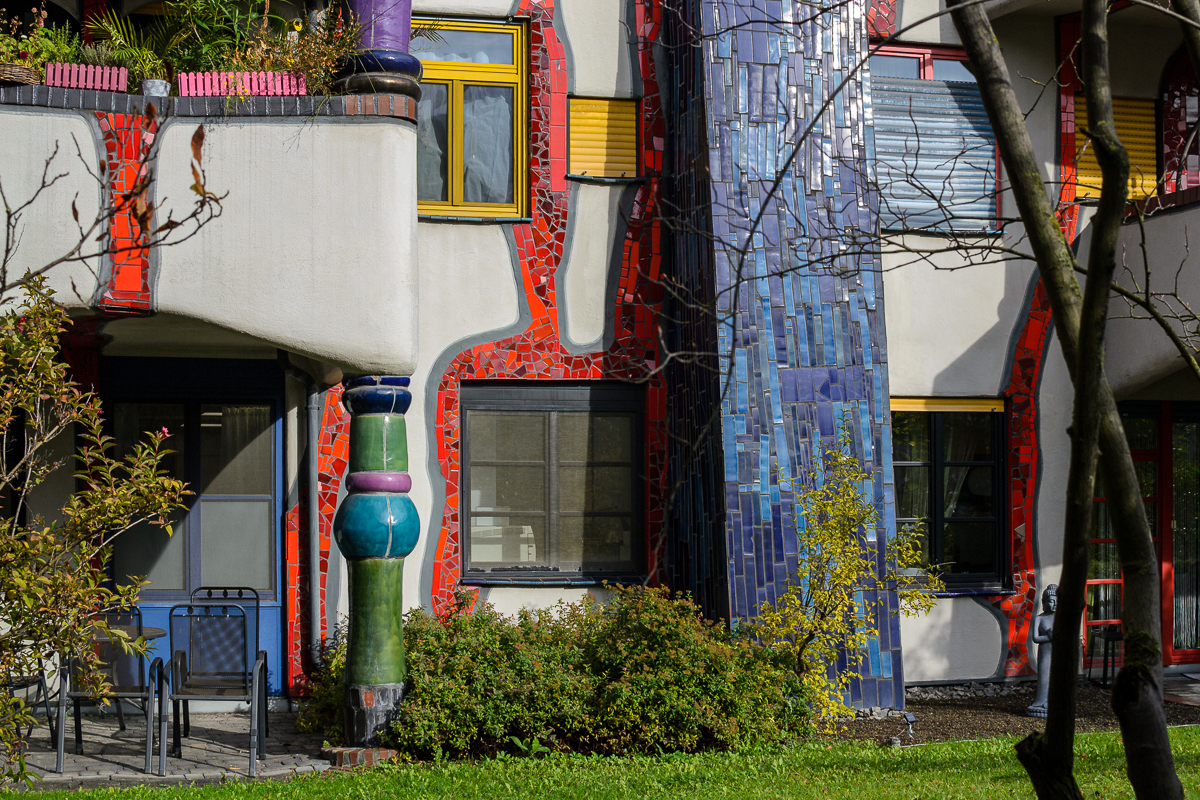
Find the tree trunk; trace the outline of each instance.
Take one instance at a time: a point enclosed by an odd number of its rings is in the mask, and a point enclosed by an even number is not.
[[[977,76],[985,107],[1000,145],[1001,156],[1052,307],[1060,344],[1076,391],[1076,399],[1063,571],[1055,634],[1047,733],[1028,737],[1017,748],[1040,798],[1081,797],[1072,776],[1075,684],[1086,565],[1086,542],[1090,529],[1091,479],[1095,473],[1093,436],[1098,436],[1109,506],[1125,580],[1123,615],[1127,638],[1126,663],[1114,690],[1114,704],[1120,699],[1128,774],[1138,798],[1182,798],[1182,788],[1175,773],[1162,708],[1157,562],[1138,483],[1116,405],[1103,368],[1103,335],[1111,273],[1092,273],[1092,290],[1085,300],[1074,276],[1075,258],[1058,225],[999,46],[982,6],[949,0],[947,4]],[[1109,271],[1115,260],[1115,244],[1125,200],[1128,160],[1115,135],[1107,70],[1106,8],[1097,0],[1085,4],[1084,46],[1090,115],[1101,141],[1096,153],[1104,174],[1101,207],[1093,223],[1092,268]]]

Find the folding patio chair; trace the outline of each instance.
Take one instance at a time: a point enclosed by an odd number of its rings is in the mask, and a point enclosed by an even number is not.
[[[35,694],[30,706],[34,708],[39,704],[43,705],[52,742],[55,738],[55,721],[50,705],[51,693],[48,688],[43,660],[39,658],[36,660],[38,672],[27,675],[7,675],[0,679],[0,690],[7,691],[11,696],[23,691],[27,693],[31,689],[35,690]],[[24,738],[30,737],[37,721],[32,721],[29,726]],[[20,737],[19,726],[17,732]]]
[[[246,701],[250,707],[249,776],[257,777],[257,759],[260,743],[266,736],[266,651],[258,651],[251,662],[251,635],[246,607],[236,602],[181,603],[170,610],[171,677],[169,697],[174,717],[173,757],[181,758],[181,704],[183,720],[188,721],[188,703],[193,700]],[[159,719],[161,739],[165,741],[167,724],[165,715]],[[164,747],[160,752],[159,774],[165,774]],[[190,725],[184,735],[190,734]]]
[[[147,667],[145,657],[127,653],[117,643],[102,638],[96,642],[103,669],[107,674],[111,687],[102,697],[100,701],[111,701],[116,709],[120,730],[124,731],[126,727],[122,705],[125,700],[135,701],[144,715],[146,724],[145,773],[151,775],[154,740],[154,701],[157,694],[160,715],[164,712],[163,697],[165,674],[162,659],[156,656]],[[56,773],[63,772],[66,731],[66,709],[69,702],[73,704],[76,754],[83,754],[82,720],[81,706],[83,702],[98,702],[89,693],[75,689],[81,675],[81,666],[77,659],[70,659],[61,667],[56,738]],[[142,621],[140,609],[135,609],[105,615],[110,626],[128,626],[132,637],[142,637]],[[160,751],[164,744],[160,738]]]

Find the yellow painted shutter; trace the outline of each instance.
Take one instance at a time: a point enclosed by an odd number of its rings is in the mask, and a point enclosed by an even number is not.
[[[1128,152],[1130,161],[1129,199],[1144,198],[1154,193],[1157,180],[1157,153],[1158,141],[1154,100],[1113,98],[1114,118],[1118,135]],[[1101,184],[1101,172],[1090,141],[1079,129],[1086,127],[1087,114],[1086,101],[1084,95],[1075,95],[1075,106],[1077,165],[1077,197],[1099,197]]]
[[[637,177],[637,100],[570,98],[570,174],[594,177]]]

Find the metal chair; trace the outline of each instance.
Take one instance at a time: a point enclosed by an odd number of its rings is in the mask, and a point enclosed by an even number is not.
[[[164,713],[163,696],[165,673],[162,659],[156,656],[147,667],[144,657],[126,653],[119,645],[111,641],[99,641],[97,645],[102,664],[111,685],[102,699],[112,702],[116,710],[121,731],[126,729],[122,702],[129,700],[140,706],[145,718],[146,726],[145,774],[151,774],[154,742],[154,701],[157,693],[159,704],[159,714]],[[83,754],[81,703],[97,701],[89,693],[73,689],[82,670],[77,659],[71,659],[60,669],[60,681],[56,745],[56,773],[63,772],[66,730],[66,712],[68,701],[74,705],[75,754]],[[140,610],[135,609],[106,615],[108,624],[128,626],[136,637],[142,636],[142,620]],[[164,749],[160,738],[160,752]]]
[[[179,604],[171,608],[169,617],[171,658],[170,698],[174,719],[173,756],[181,759],[181,704],[185,736],[190,735],[189,702],[194,700],[246,701],[250,707],[249,776],[256,777],[259,746],[266,736],[266,652],[257,651],[251,663],[251,637],[246,607],[235,602]],[[160,719],[160,737],[165,742],[167,722],[164,714]],[[164,747],[160,752],[160,775],[165,773]],[[257,605],[256,592],[253,598],[247,595],[247,604]]]
[[[1123,632],[1119,625],[1101,626],[1092,633],[1091,641],[1088,651],[1088,677],[1089,681],[1104,688],[1109,687],[1109,668],[1111,663],[1114,680],[1116,672],[1116,659],[1120,657],[1119,652],[1123,642]],[[1095,650],[1097,637],[1103,642],[1102,667],[1101,681],[1097,682],[1092,677],[1092,672],[1095,660]]]
[[[51,696],[45,676],[45,669],[43,660],[39,658],[36,661],[38,672],[27,675],[7,675],[0,682],[0,688],[12,695],[22,691],[27,693],[31,689],[35,690],[34,698],[30,706],[35,708],[39,703],[43,705],[52,742],[56,737],[55,721],[50,704]],[[31,736],[36,721],[30,723],[24,738]],[[20,737],[19,726],[17,732]]]
[[[261,653],[259,636],[261,603],[259,591],[250,587],[232,586],[203,586],[191,592],[191,603],[196,604],[229,604],[241,606],[247,613],[248,637],[253,643],[251,653]],[[184,702],[183,737],[188,738],[190,730],[188,704]],[[269,735],[269,720],[264,713],[263,725],[264,737]]]

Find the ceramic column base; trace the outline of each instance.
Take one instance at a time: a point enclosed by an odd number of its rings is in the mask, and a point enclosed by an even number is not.
[[[396,720],[405,689],[405,682],[385,684],[346,685],[345,728],[347,741],[354,747],[379,747],[382,736],[390,732],[392,723]]]

